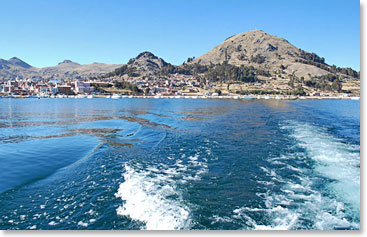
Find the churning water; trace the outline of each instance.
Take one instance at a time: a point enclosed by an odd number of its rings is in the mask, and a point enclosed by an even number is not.
[[[333,100],[283,101],[273,100],[204,100],[182,99],[150,99],[127,98],[119,100],[97,99],[0,99],[0,229],[161,229],[169,230],[192,229],[237,229],[296,230],[311,229],[324,230],[360,228],[360,134],[359,101]]]

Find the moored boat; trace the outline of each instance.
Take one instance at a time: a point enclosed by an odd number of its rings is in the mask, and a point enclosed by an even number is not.
[[[122,97],[118,94],[113,94],[111,98],[114,99],[119,99]]]

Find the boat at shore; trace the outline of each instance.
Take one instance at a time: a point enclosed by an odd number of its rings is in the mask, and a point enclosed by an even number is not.
[[[111,98],[114,99],[120,99],[121,97],[121,96],[117,94],[113,94]]]
[[[246,95],[239,98],[246,100],[252,100],[257,98],[255,97]]]

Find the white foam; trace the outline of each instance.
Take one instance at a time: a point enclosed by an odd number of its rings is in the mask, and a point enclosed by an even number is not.
[[[52,221],[47,224],[53,226],[57,224],[55,221]]]
[[[212,220],[211,224],[218,223],[229,223],[233,222],[233,219],[229,217],[222,217],[217,215],[213,215],[213,218],[212,216],[213,222]]]
[[[76,224],[79,226],[86,227],[88,227],[88,223],[82,222],[84,221],[80,221]]]
[[[128,165],[125,165],[124,182],[120,184],[116,197],[120,197],[125,203],[117,209],[117,214],[130,217],[134,220],[140,221],[145,223],[148,230],[172,230],[181,229],[187,226],[190,221],[189,217],[190,213],[190,209],[179,200],[180,198],[180,194],[176,189],[174,182],[167,176],[149,171],[136,171]],[[179,198],[170,198],[171,195]]]
[[[292,131],[291,136],[298,140],[300,143],[299,145],[305,149],[308,154],[308,156],[316,162],[315,170],[323,176],[336,181],[330,184],[331,190],[342,200],[352,205],[354,209],[359,210],[360,208],[360,160],[359,147],[344,143],[339,139],[328,134],[322,129],[307,124],[301,123],[290,122],[288,126],[283,127]]]
[[[329,135],[325,130],[305,124],[291,122],[281,128],[291,131],[290,136],[296,139],[298,147],[305,149],[306,153],[296,153],[284,154],[279,157],[268,159],[269,164],[280,166],[277,172],[268,167],[259,167],[273,183],[266,180],[259,180],[258,182],[270,187],[266,193],[257,193],[257,196],[264,200],[265,208],[255,208],[243,207],[235,209],[232,214],[234,218],[245,220],[246,224],[257,230],[272,230],[305,229],[309,228],[323,230],[328,230],[336,228],[352,228],[359,229],[359,208],[360,201],[359,197],[360,191],[359,147],[344,143],[339,139]],[[315,165],[308,168],[295,167],[282,161],[291,160],[305,161],[307,159],[312,159]],[[314,180],[321,176],[332,180],[325,189],[319,190],[314,187]],[[255,213],[262,213],[269,220],[264,223],[250,217]],[[280,170],[288,170],[296,174],[283,177]],[[279,191],[273,191],[272,186],[282,185]]]
[[[191,214],[190,203],[185,203],[182,197],[183,194],[181,186],[201,179],[202,175],[208,172],[207,155],[207,148],[198,147],[195,155],[189,155],[185,153],[180,153],[185,150],[181,149],[179,154],[172,154],[167,157],[168,161],[175,159],[174,163],[169,162],[169,164],[160,163],[155,165],[150,165],[146,166],[128,163],[124,164],[125,171],[123,175],[125,181],[120,184],[118,191],[115,195],[123,200],[123,205],[117,209],[117,214],[128,217],[134,220],[145,223],[144,229],[155,230],[167,230],[188,229],[191,224]],[[180,184],[180,188],[176,187]]]

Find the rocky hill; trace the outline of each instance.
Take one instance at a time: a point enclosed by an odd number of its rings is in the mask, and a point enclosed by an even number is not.
[[[19,59],[15,57],[12,58],[8,60],[0,59],[0,69],[1,71],[10,70],[14,69],[14,70],[18,69],[19,70],[24,69],[28,69],[32,67],[32,66]]]
[[[0,80],[5,80],[18,78],[23,79],[48,79],[55,80],[78,79],[87,79],[91,77],[101,76],[111,71],[122,65],[119,64],[110,64],[96,63],[83,65],[73,62],[69,60],[65,60],[57,65],[50,67],[38,68],[34,67],[19,59],[15,57],[8,60],[0,59]]]
[[[310,78],[316,76],[323,76],[331,73],[336,74],[341,74],[353,78],[359,77],[358,73],[349,68],[342,69],[335,66],[330,66],[325,63],[325,59],[314,53],[310,53],[296,47],[291,44],[285,39],[266,33],[260,30],[256,30],[239,34],[228,38],[222,43],[205,54],[189,63],[197,63],[205,65],[216,64],[221,64],[225,62],[232,65],[239,66],[244,65],[268,71],[272,76],[279,75],[284,76],[292,74],[298,77]]]
[[[166,62],[161,58],[159,58],[152,53],[147,51],[141,53],[136,57],[135,58],[131,58],[127,64],[123,65],[120,67],[111,72],[106,75],[108,77],[121,76],[125,75],[134,77],[141,76],[151,75],[158,72],[170,64]]]
[[[132,59],[128,62],[129,67],[135,67],[136,71],[137,72],[142,74],[156,72],[169,64],[166,62],[161,58],[159,58],[152,53],[150,52],[144,52],[142,53],[141,53],[136,57]]]

